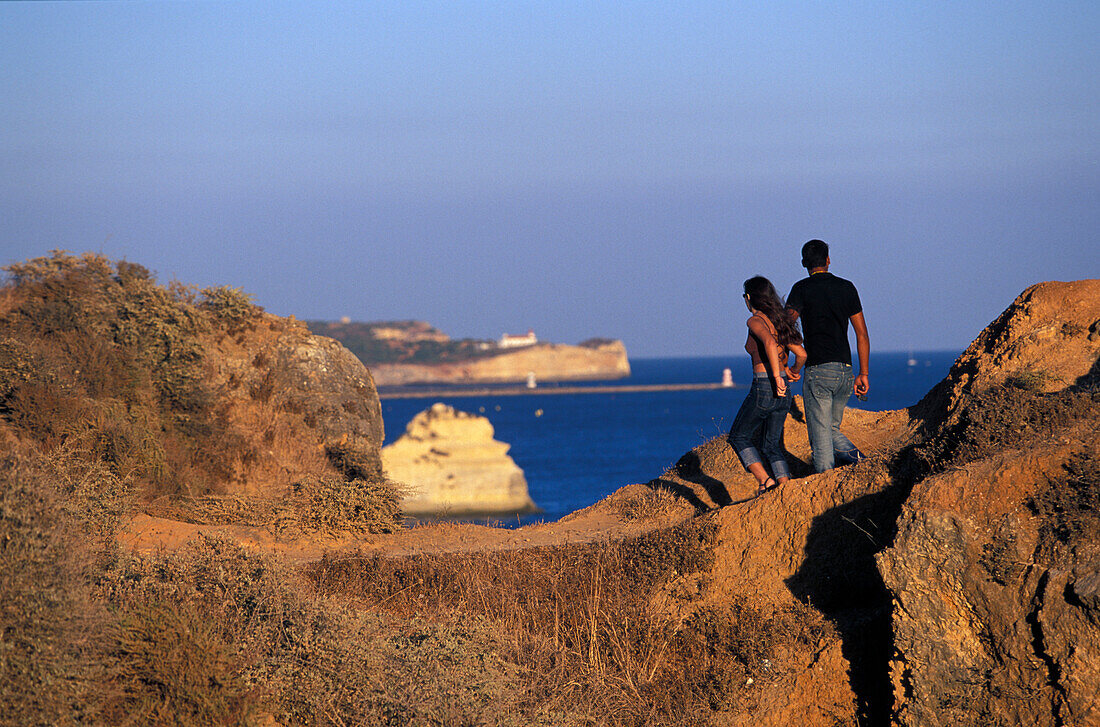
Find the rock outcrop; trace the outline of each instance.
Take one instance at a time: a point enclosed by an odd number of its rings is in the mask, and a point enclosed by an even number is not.
[[[1100,725],[1100,445],[1095,434],[1100,416],[1100,280],[1041,284],[1028,289],[960,357],[945,380],[910,410],[878,413],[847,411],[844,429],[871,457],[862,463],[818,475],[811,472],[804,424],[797,412],[788,422],[785,441],[796,479],[755,500],[752,483],[721,436],[695,449],[649,487],[669,490],[684,497],[719,527],[712,569],[701,577],[691,608],[702,608],[748,594],[753,608],[780,613],[797,601],[815,608],[836,628],[835,634],[797,649],[769,654],[768,681],[743,695],[738,713],[715,717],[718,724],[786,725],[887,724],[965,727],[981,725]],[[731,500],[738,506],[710,510]]]
[[[528,512],[537,509],[529,495],[523,472],[507,454],[510,445],[493,439],[494,431],[488,419],[438,403],[413,418],[400,438],[382,449],[382,462],[388,476],[408,488],[402,509],[409,514],[460,514],[464,513],[497,514]]]
[[[371,369],[378,386],[387,386],[426,383],[509,383],[526,381],[531,374],[540,382],[619,379],[630,375],[630,367],[625,348],[620,341],[610,341],[591,346],[575,346],[559,344],[539,344],[465,361],[428,364],[412,363],[374,364]]]
[[[1027,289],[962,355],[947,378],[922,404],[922,414],[939,424],[931,443],[939,457],[934,473],[915,484],[899,518],[896,542],[877,557],[885,583],[894,595],[892,676],[899,725],[1100,725],[1100,476],[1100,448],[1096,436],[1100,406],[1100,335],[1100,280],[1046,283]]]
[[[1100,303],[1097,299],[1100,280],[1080,280],[1071,282],[1046,282],[1029,287],[994,321],[982,331],[955,363],[947,377],[924,398],[917,413],[923,419],[937,420],[952,415],[967,395],[1010,381],[1015,381],[1044,392],[1061,391],[1089,373],[1100,347]]]
[[[241,463],[233,478],[232,493],[262,496],[281,496],[287,486],[302,476],[336,470],[349,478],[381,475],[381,447],[384,435],[380,404],[371,372],[349,351],[334,339],[311,334],[301,322],[264,314],[255,325],[232,336],[222,336],[207,345],[206,365],[210,382],[225,398],[217,403],[236,435],[251,441],[249,461]]]

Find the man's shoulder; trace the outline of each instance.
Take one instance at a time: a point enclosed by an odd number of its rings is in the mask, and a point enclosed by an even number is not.
[[[791,290],[791,294],[792,296],[796,294],[796,292],[803,292],[810,283],[811,277],[806,277],[797,281],[792,285]]]
[[[836,276],[833,276],[835,283],[839,286],[841,286],[855,290],[856,288],[855,284],[851,281],[847,279]]]

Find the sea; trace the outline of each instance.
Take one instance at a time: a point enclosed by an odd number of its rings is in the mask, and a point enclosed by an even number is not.
[[[597,502],[624,485],[647,482],[659,476],[694,447],[727,432],[751,382],[750,359],[744,356],[631,359],[631,377],[612,381],[560,384],[573,390],[599,386],[599,392],[581,393],[500,395],[455,390],[430,398],[386,398],[383,391],[381,400],[386,445],[401,437],[409,420],[438,401],[488,418],[495,430],[495,438],[510,445],[509,454],[525,474],[530,495],[541,511],[522,515],[464,518],[468,521],[506,527],[553,521]],[[945,376],[961,351],[922,351],[872,354],[871,390],[866,402],[852,398],[849,406],[876,411],[900,409],[916,403]],[[619,386],[696,384],[720,382],[725,368],[731,369],[734,387],[701,390],[613,391]],[[552,391],[556,384],[538,384],[539,391]],[[800,394],[801,384],[796,382],[793,393]]]

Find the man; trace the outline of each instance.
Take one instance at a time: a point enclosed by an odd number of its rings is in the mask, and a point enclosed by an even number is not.
[[[787,309],[794,320],[801,318],[807,358],[803,382],[803,398],[809,439],[815,471],[823,472],[833,468],[837,462],[844,464],[859,461],[864,456],[847,437],[839,431],[845,406],[853,391],[862,398],[869,391],[869,339],[859,296],[853,283],[830,274],[829,247],[824,241],[814,239],[802,247],[802,264],[810,275],[794,284],[787,301]],[[847,335],[849,322],[855,331],[860,375],[853,377],[852,360]]]

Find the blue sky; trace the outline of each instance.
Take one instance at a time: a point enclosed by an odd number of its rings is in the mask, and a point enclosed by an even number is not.
[[[271,312],[307,319],[425,319],[455,337],[491,338],[532,328],[544,339],[572,343],[594,336],[618,337],[635,356],[734,354],[744,341],[740,282],[759,272],[785,293],[800,275],[798,248],[814,236],[832,244],[833,271],[860,287],[874,350],[961,349],[1030,283],[1100,276],[1100,6],[1091,2],[456,3],[0,2],[0,264],[61,250],[97,252],[143,264],[165,281],[240,287]]]

